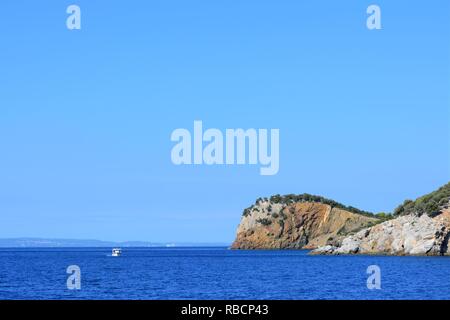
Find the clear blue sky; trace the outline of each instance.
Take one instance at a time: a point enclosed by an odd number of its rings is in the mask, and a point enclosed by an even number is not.
[[[272,0],[218,1],[10,1],[0,3],[0,237],[30,236],[119,240],[232,242],[243,209],[260,197],[280,193],[314,193],[370,211],[390,211],[406,198],[413,198],[431,191],[450,180],[450,1],[276,1]],[[238,167],[174,166],[170,159],[170,133],[177,128],[192,128],[193,120],[202,120],[206,128],[280,128],[280,174],[270,177],[259,175],[259,166]],[[82,31],[69,31],[66,27],[66,6],[77,3],[82,9]],[[366,8],[374,2],[382,8],[382,31],[369,31],[366,27]]]

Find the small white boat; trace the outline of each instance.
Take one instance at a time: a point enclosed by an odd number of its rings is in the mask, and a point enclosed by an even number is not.
[[[112,255],[113,257],[117,257],[121,255],[122,254],[122,250],[119,248],[113,248],[112,251]]]

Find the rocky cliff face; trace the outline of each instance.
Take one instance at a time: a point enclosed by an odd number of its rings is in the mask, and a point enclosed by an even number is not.
[[[304,201],[291,203],[278,203],[267,200],[259,200],[256,204],[245,211],[237,231],[237,237],[232,245],[232,249],[286,249],[315,248],[329,244],[336,244],[344,236],[380,222],[377,218],[350,212],[325,203]]]
[[[402,216],[397,218],[363,230],[353,235],[344,238],[340,244],[330,245],[323,246],[312,252],[312,254],[375,254],[398,255],[450,255],[450,250],[448,246],[448,242],[450,237],[450,209],[443,209],[439,215],[432,217],[425,214],[419,216],[414,214]]]
[[[432,192],[414,200],[407,200],[394,211],[395,219],[380,224],[363,230],[359,232],[333,244],[328,244],[313,251],[312,254],[375,254],[398,255],[450,255],[450,250],[448,244],[450,236],[450,183],[447,184]]]

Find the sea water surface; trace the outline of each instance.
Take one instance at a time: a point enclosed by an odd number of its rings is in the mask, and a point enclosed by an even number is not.
[[[40,249],[0,249],[0,299],[7,299],[450,299],[450,258],[444,257],[337,256],[309,256],[307,251],[235,251],[224,248],[123,248],[123,256],[111,258],[111,248],[56,248]],[[71,290],[67,289],[67,268],[71,265],[78,265],[81,271],[81,290]],[[367,269],[372,264],[381,268],[381,290],[368,290],[367,285]]]

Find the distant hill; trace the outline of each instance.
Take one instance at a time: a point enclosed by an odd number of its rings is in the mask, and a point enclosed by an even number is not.
[[[95,240],[62,239],[31,238],[12,238],[6,239],[0,239],[0,247],[5,248],[15,248],[58,247],[132,247],[203,247],[224,246],[228,246],[228,244],[224,243],[158,243],[138,241],[132,241],[118,242]]]

